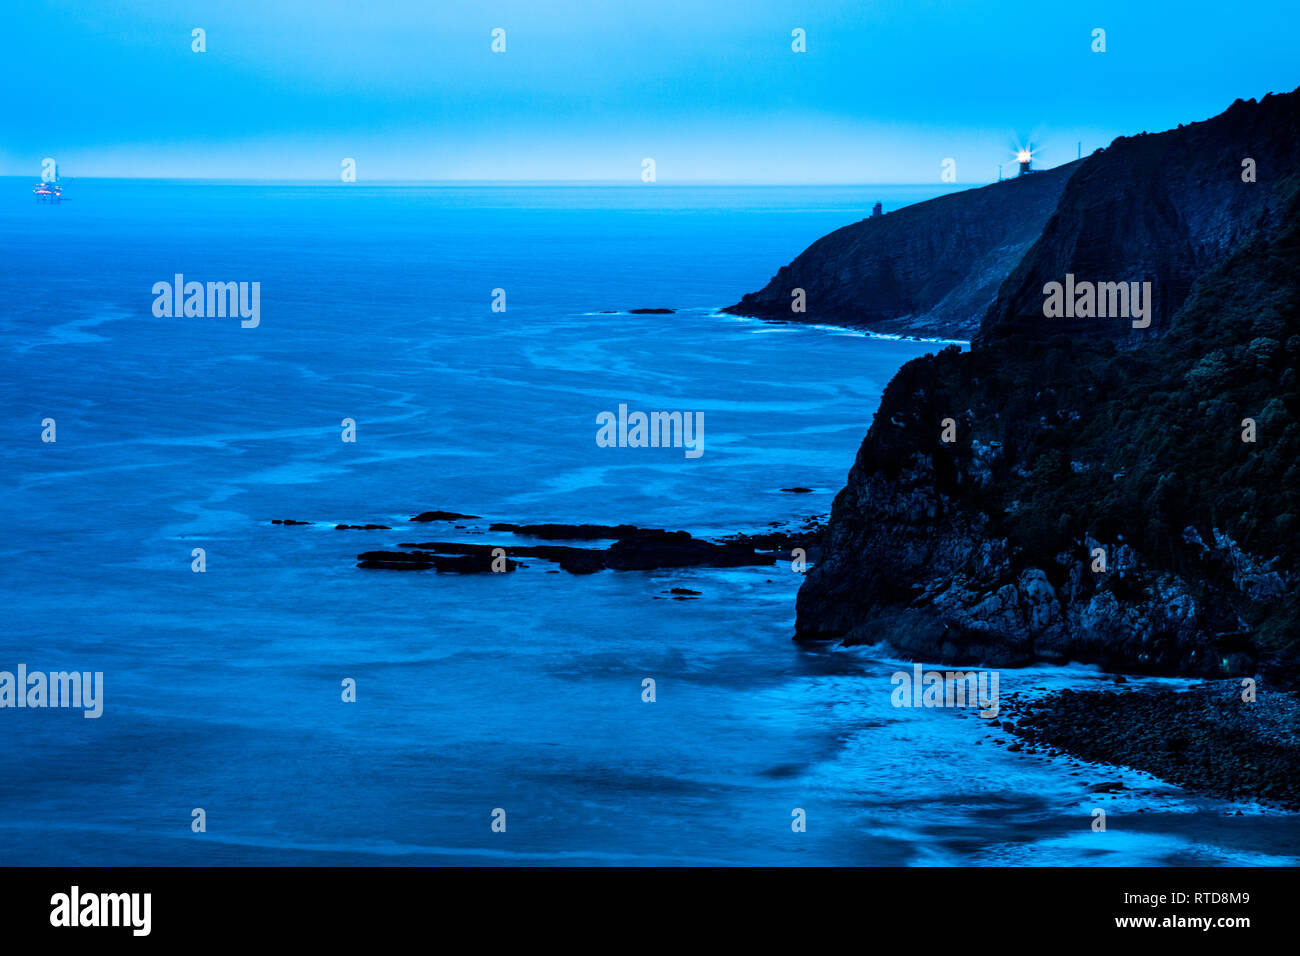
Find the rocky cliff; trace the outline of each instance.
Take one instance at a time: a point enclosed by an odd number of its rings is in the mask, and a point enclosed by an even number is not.
[[[1039,235],[1079,162],[915,204],[844,227],[818,240],[788,265],[781,268],[767,286],[722,311],[744,315],[851,326],[901,334],[970,338],[1001,285]],[[794,289],[804,289],[806,312],[792,312]]]
[[[1212,120],[1157,135],[1124,138],[1075,167],[1040,235],[1001,286],[967,354],[953,348],[908,363],[890,384],[831,515],[822,556],[799,592],[796,640],[890,641],[917,658],[990,666],[1075,659],[1131,671],[1228,676],[1263,670],[1293,682],[1297,676],[1296,516],[1300,511],[1300,397],[1294,368],[1300,358],[1300,173],[1300,91],[1235,105]],[[1045,319],[1043,286],[1068,274],[1094,281],[1150,281],[1154,304],[1151,327],[1137,331],[1127,318]],[[1245,158],[1255,159],[1256,182],[1242,181]]]
[[[1039,239],[1003,284],[979,334],[984,339],[1010,334],[1048,335],[1065,333],[1088,338],[1107,335],[1121,339],[1159,334],[1185,300],[1196,282],[1234,249],[1256,235],[1276,232],[1283,202],[1278,187],[1295,168],[1300,131],[1296,122],[1296,94],[1266,97],[1261,103],[1237,101],[1225,112],[1209,120],[1162,133],[1122,137],[1084,161],[1071,176]],[[1043,322],[1044,284],[1061,280],[1069,272],[1082,281],[1109,282],[1153,281],[1154,309],[1151,328],[1138,332],[1130,322],[1088,320]],[[1252,160],[1256,183],[1243,182],[1243,161]]]

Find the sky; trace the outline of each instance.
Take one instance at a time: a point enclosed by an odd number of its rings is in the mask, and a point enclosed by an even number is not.
[[[657,182],[807,183],[938,183],[949,158],[958,183],[989,183],[1019,145],[1033,143],[1036,166],[1051,167],[1125,136],[1204,119],[1243,99],[1300,87],[1300,0],[1239,3],[1132,0],[1076,3],[961,0],[730,0],[569,2],[186,0],[4,0],[0,28],[0,175],[39,176],[44,157],[56,158],[62,177],[154,177],[339,181],[344,158],[355,160],[356,180],[604,180],[640,183],[644,158],[653,158]],[[505,30],[505,52],[492,51],[494,29]],[[193,51],[195,28],[204,29],[206,52]],[[806,52],[793,51],[795,29],[804,30]],[[1105,52],[1092,51],[1097,28],[1105,30]]]

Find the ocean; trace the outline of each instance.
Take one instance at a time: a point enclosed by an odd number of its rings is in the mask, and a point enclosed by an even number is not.
[[[35,204],[29,180],[0,179],[0,381],[6,493],[0,501],[0,570],[6,613],[0,636],[0,670],[103,672],[103,716],[56,708],[0,709],[0,865],[457,864],[1041,864],[1045,865],[1287,863],[1300,861],[1292,816],[1189,794],[1142,774],[1006,751],[992,725],[969,710],[894,708],[890,675],[911,667],[880,648],[797,647],[791,640],[799,575],[787,562],[770,567],[566,575],[533,558],[512,575],[357,570],[356,554],[434,538],[505,544],[519,539],[485,530],[490,521],[627,523],[709,536],[795,525],[830,510],[891,375],[905,362],[946,344],[872,337],[841,329],[766,323],[719,314],[821,235],[869,215],[937,194],[935,187],[743,187],[648,185],[309,185],[73,180],[61,206]],[[619,408],[703,414],[705,449],[598,447],[596,417]],[[245,329],[238,317],[155,316],[153,287],[180,274],[189,282],[260,282],[259,324]],[[1102,684],[1098,670],[1076,666],[1001,672],[1002,694]],[[435,508],[482,516],[459,524],[407,524],[410,515]],[[1127,788],[1099,797],[1092,785],[1119,778]],[[390,525],[393,530],[336,530],[337,523]],[[1108,811],[1106,832],[1091,828],[1097,806]]]

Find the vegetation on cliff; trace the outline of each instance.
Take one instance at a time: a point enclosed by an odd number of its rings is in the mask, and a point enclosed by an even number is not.
[[[1267,665],[1282,666],[1299,658],[1300,610],[1292,587],[1300,548],[1300,393],[1295,370],[1300,361],[1300,180],[1290,186],[1288,225],[1274,241],[1257,240],[1238,250],[1198,283],[1167,334],[1142,348],[1122,351],[1110,340],[1083,342],[1063,335],[1037,340],[1004,339],[965,355],[953,348],[930,362],[927,403],[936,410],[961,408],[963,422],[978,442],[1002,447],[989,465],[990,481],[960,489],[965,504],[989,517],[988,535],[1007,537],[1023,566],[1042,567],[1055,587],[1063,586],[1070,563],[1056,560],[1063,551],[1077,556],[1084,540],[1129,545],[1150,568],[1168,570],[1193,586],[1215,635],[1238,637],[1240,612]],[[937,480],[956,494],[956,476],[971,466],[971,444],[959,442],[935,448]],[[1117,591],[1132,590],[1139,577],[1113,576],[1105,586]]]
[[[1091,659],[1119,669],[1226,676],[1261,668],[1290,682],[1300,674],[1299,611],[1294,590],[1300,505],[1300,405],[1295,368],[1300,357],[1300,175],[1282,176],[1300,155],[1300,92],[1234,107],[1205,124],[1127,141],[1085,161],[1066,189],[1042,236],[1008,278],[969,353],[954,348],[908,363],[891,383],[828,525],[825,557],[799,592],[799,639],[890,640],[918,656],[1006,663],[1035,659]],[[1158,322],[1136,335],[1124,320],[1060,323],[1042,318],[1042,282],[1071,270],[1098,280],[1153,279],[1163,294]],[[1235,156],[1246,150],[1266,156],[1271,183],[1242,181]],[[954,419],[957,441],[941,440],[942,421]]]

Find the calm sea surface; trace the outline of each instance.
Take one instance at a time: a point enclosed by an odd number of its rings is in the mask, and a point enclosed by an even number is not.
[[[104,716],[57,709],[0,709],[0,864],[466,863],[1045,864],[1296,862],[1296,818],[1194,797],[1143,776],[1006,752],[970,712],[892,708],[890,674],[907,665],[866,649],[804,649],[791,643],[797,575],[788,567],[567,575],[538,560],[510,576],[358,571],[357,552],[439,537],[495,544],[487,521],[631,523],[708,535],[760,530],[828,512],[893,371],[939,346],[717,315],[822,234],[866,216],[877,199],[889,210],[938,192],[927,187],[289,186],[75,180],[62,207],[37,206],[28,180],[0,179],[0,426],[5,494],[0,499],[0,669],[103,671]],[[260,326],[246,330],[236,318],[155,318],[151,288],[179,273],[194,281],[260,281]],[[596,414],[629,409],[704,412],[706,452],[596,447]],[[1100,681],[1090,668],[1002,672],[1002,694]],[[405,521],[428,508],[483,515],[463,529]],[[1087,786],[1120,775],[1131,788],[1100,803]],[[667,317],[601,313],[662,305],[680,310]],[[393,531],[335,531],[335,523],[391,524]],[[1092,808],[1111,813],[1106,834],[1091,832]],[[192,548],[206,549],[206,573],[191,572]],[[342,419],[356,420],[356,443],[340,441]],[[44,418],[56,420],[57,442],[40,441]],[[341,702],[343,679],[356,680],[357,702]],[[193,809],[206,811],[207,832],[191,832]],[[674,586],[702,592],[697,600],[670,600]],[[807,833],[791,831],[794,809],[806,811]],[[492,312],[493,289],[505,289],[507,311]],[[642,702],[643,679],[656,681],[656,701]],[[490,829],[496,808],[506,811],[506,833]]]

